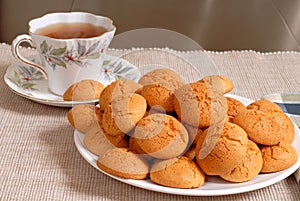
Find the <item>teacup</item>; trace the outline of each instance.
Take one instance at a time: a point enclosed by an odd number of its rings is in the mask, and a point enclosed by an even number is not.
[[[70,12],[68,13],[55,13],[47,14],[39,18],[29,21],[29,35],[25,34],[17,36],[12,43],[12,53],[18,60],[35,68],[41,71],[48,81],[48,87],[52,93],[62,96],[67,89],[73,84],[82,80],[89,79],[101,81],[101,66],[103,62],[104,55],[115,33],[116,28],[113,24],[111,19],[103,16],[99,16],[88,13],[80,12]],[[41,65],[26,58],[21,55],[18,46],[24,42],[25,42],[36,48],[41,59]],[[72,33],[61,33],[72,29],[72,26],[83,29],[83,32],[87,30],[82,26],[89,26],[96,32],[92,35],[88,33],[83,33],[88,35],[80,35],[81,31],[76,30]],[[51,33],[57,31],[56,35]]]

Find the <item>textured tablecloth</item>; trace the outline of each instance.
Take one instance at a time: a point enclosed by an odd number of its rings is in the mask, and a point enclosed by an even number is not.
[[[300,189],[293,175],[271,186],[250,192],[225,196],[199,197],[172,195],[149,191],[122,183],[102,174],[90,165],[81,157],[74,144],[73,129],[69,124],[66,117],[68,109],[43,105],[14,94],[1,79],[0,84],[0,201],[13,200],[120,200],[124,201],[131,200],[213,200],[300,200]],[[258,99],[266,94],[299,91],[300,87],[300,54],[296,52],[285,52],[264,54],[253,51],[231,51],[227,52],[204,52],[215,61],[215,69],[207,69],[211,71],[216,71],[230,78],[235,84],[234,94],[253,99]],[[181,61],[175,61],[166,54],[157,49],[142,51],[137,51],[133,54],[127,54],[131,50],[109,50],[109,54],[121,56],[138,66],[145,67],[148,62],[160,61],[162,66],[168,64],[176,66],[182,70],[181,74],[188,80],[196,79],[196,74],[182,67]],[[6,44],[0,44],[0,75],[3,79],[6,68],[15,61],[10,51],[11,46]],[[175,52],[193,64],[201,66],[203,62],[201,52]],[[21,52],[25,55],[37,54],[33,49],[22,48]]]

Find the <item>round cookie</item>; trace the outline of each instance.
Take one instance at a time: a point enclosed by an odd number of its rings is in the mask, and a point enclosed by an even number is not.
[[[144,86],[151,85],[151,84],[155,84],[162,81],[167,78],[168,79],[176,80],[182,83],[183,83],[182,79],[179,74],[175,71],[167,68],[158,68],[160,69],[155,69],[151,71],[148,72],[140,78],[139,83]]]
[[[104,154],[99,157],[96,163],[98,167],[109,174],[123,178],[130,179],[144,179],[148,178],[149,174],[149,167],[148,165],[139,155],[127,148],[115,148],[109,150]]]
[[[214,86],[208,85],[203,81],[200,81],[182,86],[174,92],[175,96],[174,101],[174,106],[176,113],[181,120],[195,127],[206,128],[211,125],[222,121],[226,121],[227,117],[227,103],[226,99],[221,91],[217,90]]]
[[[224,174],[219,174],[221,175],[219,176],[225,180],[232,182],[243,182],[251,180],[259,174],[262,168],[263,162],[261,152],[257,145],[252,141],[250,140],[249,139],[248,143],[246,155],[241,164],[240,164],[229,172],[230,173]]]
[[[121,148],[126,148],[128,147],[128,143],[126,139],[125,135],[111,136],[105,134],[102,129],[91,129],[84,135],[84,139],[83,141],[88,150],[93,153],[99,156],[106,153],[107,151],[116,147]]]
[[[263,112],[282,112],[281,108],[276,104],[268,100],[265,100],[261,99],[263,100],[258,100],[252,103],[247,106],[247,109],[252,110],[259,110]]]
[[[135,138],[135,142],[143,151],[145,153],[155,158],[163,159],[167,159],[176,157],[183,153],[186,148],[188,144],[188,134],[185,128],[178,120],[171,116],[165,114],[161,114],[157,113],[145,117],[139,121],[134,131],[133,136]]]
[[[246,107],[243,103],[236,99],[230,97],[226,97],[227,101],[228,109],[227,114],[229,118],[229,122],[233,122],[233,120],[236,114],[247,109]]]
[[[270,114],[259,110],[246,110],[237,114],[233,120],[234,123],[240,126],[245,130],[248,135],[248,138],[258,144],[267,145],[274,145],[278,144],[281,138],[280,126]]]
[[[146,99],[148,106],[155,109],[155,110],[169,112],[173,112],[174,110],[174,105],[173,101],[174,97],[174,91],[183,85],[183,82],[175,77],[171,74],[166,73],[154,74],[152,70],[151,72],[145,75],[139,82],[143,84],[143,88],[141,90],[141,95]],[[154,72],[158,72],[159,71],[154,71]]]
[[[150,179],[157,184],[169,187],[178,188],[195,188],[199,187],[203,185],[205,181],[205,175],[200,169],[193,161],[186,157],[183,156],[179,158],[174,158],[166,160],[157,160],[153,165],[150,171]]]
[[[174,90],[177,89],[172,87],[168,88],[163,85],[165,84],[151,84],[153,85],[148,85],[143,87],[141,91],[141,95],[145,98],[149,107],[158,111],[169,112],[173,112],[174,110]]]
[[[278,112],[274,111],[272,112],[268,112],[274,119],[279,125],[280,129],[281,136],[280,141],[286,141],[284,142],[292,143],[294,140],[294,136],[295,134],[294,129],[294,125],[292,121],[285,113],[281,112]]]
[[[111,84],[105,87],[100,95],[99,102],[101,111],[105,111],[104,110],[111,102],[114,98],[127,93],[132,93],[139,92],[139,91],[142,87],[143,86],[131,80],[118,80],[111,83]]]
[[[239,126],[229,122],[226,122],[220,132],[220,134],[214,126],[207,128],[209,129],[204,130],[203,135],[200,135],[196,145],[196,161],[197,163],[203,171],[205,173],[208,175],[220,175],[227,174],[242,162],[246,155],[247,148],[248,142],[247,133]],[[206,146],[208,145],[215,145],[211,148]],[[202,156],[202,153],[207,153],[206,156]],[[208,148],[210,150],[204,150]]]
[[[66,91],[63,96],[63,99],[66,101],[72,101],[77,100],[75,101],[90,100],[99,99],[101,93],[104,88],[104,85],[101,83],[97,81],[93,80],[82,80],[82,81],[75,83],[69,87]]]
[[[202,79],[204,81],[207,83],[211,83],[210,84],[215,86],[216,87],[225,94],[233,90],[234,86],[233,82],[228,78],[224,76],[216,75],[210,75],[212,76],[207,76]]]
[[[264,173],[268,173],[280,171],[288,168],[295,164],[298,158],[297,153],[293,146],[290,144],[286,142],[281,142],[277,145],[271,146],[265,146],[261,147],[261,151],[263,160],[263,164],[261,172]]]
[[[69,121],[70,124],[76,129],[84,133],[85,133],[94,127],[100,128],[101,121],[102,117],[102,113],[100,111],[99,107],[93,106],[95,105],[83,104],[78,104],[80,105],[76,105],[71,109],[69,111],[67,117]]]
[[[103,114],[102,123],[103,128],[108,134],[113,135],[118,135],[123,133],[127,133],[135,127],[138,121],[142,119],[146,112],[147,106],[146,101],[141,95],[133,93],[128,93],[117,97],[106,107]]]

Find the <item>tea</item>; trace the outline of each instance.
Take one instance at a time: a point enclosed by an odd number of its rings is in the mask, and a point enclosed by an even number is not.
[[[92,24],[86,23],[58,23],[56,24],[50,25],[46,27],[39,29],[35,32],[36,34],[41,35],[47,36],[52,38],[61,39],[82,38],[90,38],[102,35],[103,34],[108,31],[108,30],[103,27],[99,26],[96,26]]]

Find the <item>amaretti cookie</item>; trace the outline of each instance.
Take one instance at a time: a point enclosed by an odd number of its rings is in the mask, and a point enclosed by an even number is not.
[[[274,145],[278,144],[281,138],[280,126],[279,125],[275,120],[269,113],[260,111],[261,110],[246,110],[237,114],[233,120],[234,123],[240,126],[245,130],[248,135],[249,139],[253,141],[258,144],[267,145]]]
[[[143,76],[139,82],[144,86],[141,90],[141,95],[146,99],[148,106],[159,111],[172,112],[174,111],[174,105],[173,101],[174,97],[174,91],[183,85],[183,83],[179,76],[175,71],[167,70],[161,69],[163,70],[157,70],[151,71]]]
[[[103,114],[102,123],[103,128],[108,134],[113,135],[118,135],[123,133],[127,133],[136,126],[137,122],[141,120],[145,114],[147,107],[146,101],[141,95],[133,93],[128,93],[117,97],[106,107]]]
[[[80,105],[76,105],[71,109],[70,109],[67,116],[70,124],[76,129],[84,133],[85,133],[94,127],[100,128],[101,121],[102,117],[102,112],[101,114],[100,108],[93,105],[85,104],[78,104]]]
[[[193,161],[186,157],[182,156],[182,157],[165,160],[157,160],[153,165],[150,171],[150,179],[154,182],[161,185],[169,187],[178,188],[195,188],[199,187],[203,185],[205,181],[205,175],[201,170]]]
[[[224,93],[227,93],[233,90],[234,86],[233,82],[228,78],[224,76],[218,75],[210,75],[212,76],[207,76],[202,79],[204,81],[208,84],[213,85],[217,88]]]
[[[182,83],[183,83],[181,76],[175,71],[167,68],[158,68],[160,69],[155,69],[148,72],[140,78],[139,83],[144,86],[145,86],[158,83],[159,82],[167,77],[167,79],[174,79]]]
[[[285,142],[281,142],[277,145],[271,146],[265,146],[261,147],[261,151],[263,160],[263,164],[261,172],[264,173],[268,173],[280,171],[288,168],[295,164],[298,158],[297,153],[293,146],[289,143]]]
[[[293,123],[289,117],[284,113],[278,105],[268,100],[258,100],[254,102],[247,106],[247,109],[255,110],[259,110],[263,112],[267,112],[268,114],[266,115],[269,115],[273,117],[275,121],[279,124],[280,129],[281,137],[280,141],[285,141],[291,143],[293,142],[294,138],[294,127]]]
[[[75,83],[69,87],[66,91],[63,96],[63,99],[66,101],[77,101],[90,100],[99,99],[101,93],[104,88],[104,85],[101,83],[97,81],[93,80],[82,80],[82,81]]]
[[[246,155],[248,143],[247,133],[239,126],[229,122],[226,122],[223,127],[220,131],[212,126],[205,130],[202,135],[200,135],[196,145],[196,161],[205,174],[210,175],[222,175],[227,174],[241,163]],[[202,156],[202,153],[207,153],[206,155]],[[204,150],[209,149],[211,150]]]
[[[240,101],[234,98],[228,97],[226,97],[227,101],[228,109],[227,113],[229,118],[230,123],[231,122],[233,122],[233,120],[236,114],[247,109],[245,105]]]
[[[281,108],[276,104],[268,100],[260,99],[261,100],[256,100],[256,101],[252,103],[247,106],[247,109],[254,110],[259,110],[263,112],[282,112]]]
[[[194,83],[184,85],[175,91],[174,106],[176,113],[182,121],[195,127],[206,128],[211,125],[222,121],[226,121],[227,117],[227,101],[222,92],[216,89],[214,86],[208,85],[203,81],[200,80]]]
[[[240,164],[236,167],[226,174],[220,174],[220,177],[224,179],[225,180],[232,182],[243,182],[251,180],[259,174],[262,168],[263,163],[262,156],[261,152],[257,145],[253,141],[249,140],[248,143],[246,155],[241,164]]]
[[[145,117],[139,121],[134,131],[133,136],[135,138],[135,142],[143,151],[145,153],[155,158],[162,159],[167,159],[176,157],[183,153],[186,148],[188,144],[188,134],[184,126],[176,119],[169,115],[156,113]]]
[[[294,140],[295,133],[294,129],[294,125],[292,121],[285,113],[281,112],[277,112],[273,111],[275,112],[268,112],[274,119],[278,125],[279,125],[280,129],[281,136],[280,141],[286,141],[284,142],[292,143]]]
[[[144,179],[148,178],[149,174],[149,167],[147,163],[137,154],[133,151],[127,148],[116,148],[108,150],[105,154],[104,154],[99,157],[97,161],[97,166],[104,171],[115,176],[128,179]]]
[[[128,142],[125,135],[121,135],[115,136],[106,135],[102,129],[93,128],[86,132],[84,136],[84,143],[88,150],[96,155],[100,156],[100,155],[104,154],[109,150],[117,147],[120,148],[128,148]]]
[[[128,93],[132,93],[139,92],[140,88],[141,90],[142,85],[131,80],[118,80],[111,83],[111,84],[105,87],[100,95],[99,102],[101,111],[105,111],[103,110],[110,104],[113,99],[121,95]]]

